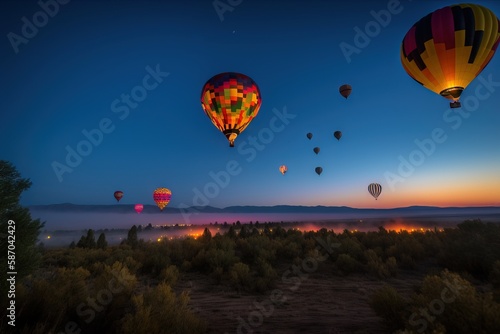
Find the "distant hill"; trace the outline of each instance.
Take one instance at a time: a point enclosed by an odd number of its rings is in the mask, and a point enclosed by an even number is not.
[[[292,213],[323,214],[328,213],[335,214],[385,214],[390,216],[399,215],[405,216],[440,215],[485,214],[500,214],[500,207],[496,206],[474,207],[452,207],[414,206],[385,209],[367,208],[355,208],[343,206],[295,206],[287,205],[265,206],[232,206],[224,208],[218,208],[210,206],[198,207],[192,207],[184,209],[176,208],[168,206],[161,212],[156,205],[145,205],[142,214],[155,213],[179,213],[189,211],[203,213]],[[94,205],[81,205],[69,203],[63,203],[61,204],[39,205],[28,206],[30,210],[34,210],[58,212],[114,213],[129,213],[134,212],[134,204]]]

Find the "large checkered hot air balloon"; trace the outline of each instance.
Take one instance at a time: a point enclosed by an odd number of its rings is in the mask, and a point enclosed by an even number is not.
[[[494,55],[500,40],[500,22],[493,12],[483,6],[472,4],[458,4],[441,8],[425,16],[412,26],[403,39],[400,54],[402,64],[407,73],[415,80],[426,88],[451,100],[450,107],[455,108],[460,106],[459,98],[462,92],[485,67]]]
[[[240,73],[226,72],[217,75],[208,80],[203,87],[201,95],[201,104],[203,109],[212,122],[226,137],[230,143],[230,147],[234,147],[234,141],[239,134],[245,130],[245,129],[257,114],[261,105],[261,95],[258,87],[254,81],[249,77]]]

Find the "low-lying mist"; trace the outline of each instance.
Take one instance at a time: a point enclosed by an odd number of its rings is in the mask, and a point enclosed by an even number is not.
[[[130,217],[126,214],[113,215],[122,218],[119,222],[120,228],[104,228],[100,221],[92,220],[84,227],[84,217],[95,216],[98,214],[77,215],[79,229],[60,228],[52,230],[46,229],[40,234],[40,241],[47,247],[62,247],[69,246],[71,242],[77,243],[82,236],[86,236],[88,228],[94,230],[96,239],[103,232],[109,245],[117,245],[127,238],[128,232],[133,225],[140,226],[137,237],[146,241],[159,241],[163,238],[171,239],[189,236],[196,238],[202,235],[205,227],[209,228],[212,235],[225,233],[237,220],[218,221],[214,220],[207,224],[166,223],[161,225],[151,223],[150,227],[146,226],[155,219],[148,219],[142,220]],[[318,220],[304,219],[299,222],[294,214],[295,220],[285,221],[269,219],[265,220],[249,219],[239,220],[241,224],[248,224],[252,222],[251,228],[256,227],[262,232],[265,222],[279,223],[286,229],[292,228],[303,231],[316,231],[323,228],[332,230],[336,233],[341,233],[345,230],[366,232],[375,231],[382,227],[388,230],[405,230],[409,231],[418,230],[429,230],[453,227],[467,219],[462,217],[418,218],[389,218],[347,219],[325,219],[321,220],[314,216]],[[58,214],[65,215],[70,219],[71,214]],[[498,218],[489,221],[499,222]],[[263,215],[253,215],[258,216],[262,219]],[[259,221],[258,225],[254,224]]]

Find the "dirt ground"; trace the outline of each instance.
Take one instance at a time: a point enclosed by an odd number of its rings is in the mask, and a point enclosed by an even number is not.
[[[240,293],[229,287],[214,284],[205,276],[194,274],[184,274],[176,289],[190,291],[190,303],[195,312],[208,322],[208,333],[235,334],[246,333],[263,334],[291,334],[295,333],[308,334],[387,333],[381,320],[368,305],[368,299],[372,292],[388,283],[404,295],[410,294],[414,287],[420,284],[426,273],[421,271],[399,273],[398,277],[382,281],[367,275],[353,274],[346,276],[318,273],[311,274],[297,283],[279,279],[276,289],[261,295],[253,295],[246,293]]]

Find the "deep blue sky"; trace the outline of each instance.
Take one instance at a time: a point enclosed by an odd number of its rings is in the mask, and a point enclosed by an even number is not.
[[[21,36],[24,16],[31,22],[42,7],[34,1],[2,1],[0,10],[3,39],[1,51],[0,159],[10,160],[24,176],[32,179],[33,187],[22,198],[23,205],[69,202],[79,204],[114,204],[114,190],[124,191],[123,203],[153,204],[152,193],[157,186],[172,189],[171,206],[192,205],[196,191],[219,192],[212,198],[194,203],[214,206],[295,204],[302,205],[344,205],[358,207],[390,207],[410,205],[500,205],[500,116],[499,109],[500,83],[486,90],[479,79],[474,80],[462,96],[462,101],[476,102],[476,88],[489,97],[462,108],[463,114],[449,114],[448,101],[418,85],[404,72],[399,59],[400,42],[411,25],[426,14],[451,3],[447,1],[417,1],[401,0],[396,14],[348,62],[339,45],[343,42],[354,46],[355,26],[364,31],[367,22],[375,20],[369,11],[381,11],[394,1],[243,1],[220,18],[211,1],[72,1],[66,4],[25,44],[19,44],[17,54],[8,39],[10,31]],[[253,78],[259,86],[263,101],[259,114],[230,149],[225,138],[211,123],[200,106],[200,89],[211,76],[226,71],[241,72]],[[103,119],[109,119],[113,128],[71,172],[57,176],[53,168],[54,161],[66,165],[67,146],[76,149],[79,142],[86,139],[81,131],[97,128]],[[444,141],[418,166],[391,187],[386,172],[397,174],[401,156],[407,159],[418,148],[414,141],[428,139],[435,128],[441,128]],[[113,112],[112,103],[142,84],[149,67],[169,74],[124,116],[124,102],[115,103],[120,112]],[[232,159],[238,163],[238,171],[224,188],[204,187],[212,181],[209,173],[223,171]],[[496,55],[481,75],[499,83],[500,56]],[[378,181],[383,187],[383,193],[376,203],[367,191],[367,184]],[[354,90],[347,101],[338,94],[338,86],[350,83]],[[273,109],[295,115],[282,128]],[[500,15],[500,2],[476,1]],[[250,136],[260,137],[267,143],[258,142],[262,151],[250,149]],[[271,124],[283,130],[267,138]],[[285,177],[277,170],[282,163],[289,167]],[[335,129],[344,132],[339,142],[332,136]],[[313,171],[316,166],[324,167],[320,177]],[[315,146],[322,148],[319,156],[312,153]],[[313,132],[313,140],[306,139],[306,132]]]

